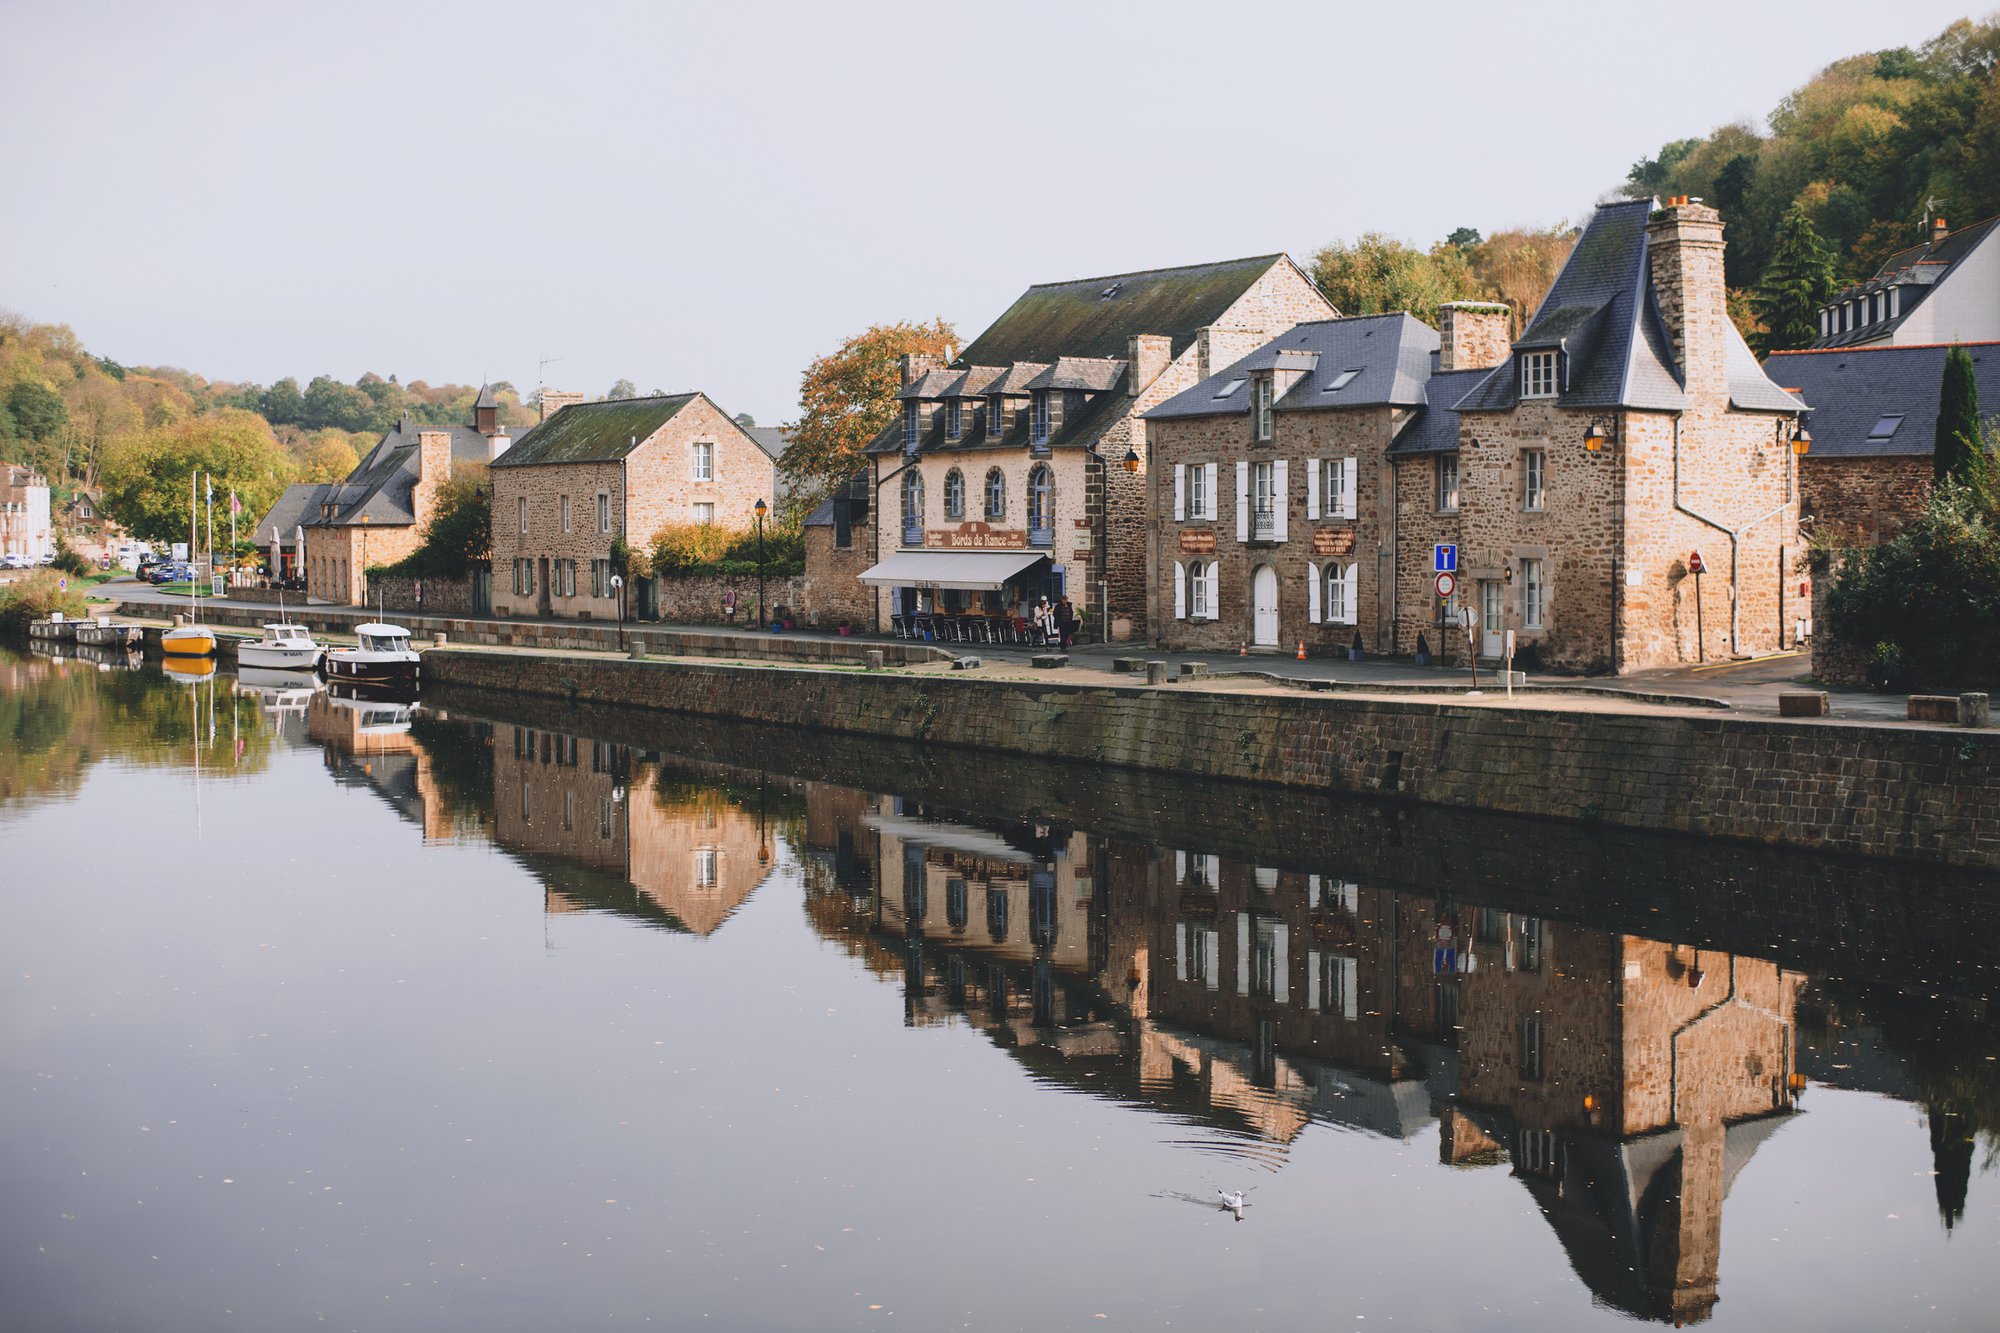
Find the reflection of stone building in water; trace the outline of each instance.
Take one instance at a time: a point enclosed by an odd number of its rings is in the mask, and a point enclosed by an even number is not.
[[[306,736],[321,748],[326,766],[343,785],[370,787],[421,829],[425,842],[456,841],[467,833],[465,818],[455,812],[440,783],[434,777],[432,755],[411,736],[412,705],[390,701],[340,697],[323,689],[312,694],[306,706]]]
[[[761,884],[770,871],[773,845],[769,824],[716,783],[683,779],[675,769],[635,755],[624,745],[505,724],[494,731],[493,796],[495,840],[506,850],[529,854],[547,886],[547,910],[561,912],[601,908],[631,912],[702,935],[711,934]]]

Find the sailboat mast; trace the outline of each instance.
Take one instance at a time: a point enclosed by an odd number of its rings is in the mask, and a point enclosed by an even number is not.
[[[191,572],[198,545],[197,503],[199,472],[191,473],[190,484],[190,526],[189,565]],[[191,623],[198,623],[198,603],[195,587],[197,579],[190,574],[190,601]]]

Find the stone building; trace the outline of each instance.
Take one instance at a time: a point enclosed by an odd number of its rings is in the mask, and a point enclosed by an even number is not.
[[[328,603],[357,604],[367,601],[368,569],[398,562],[416,549],[431,516],[432,500],[457,466],[486,464],[510,445],[510,428],[500,423],[501,406],[489,388],[481,387],[472,425],[419,425],[407,413],[341,482],[290,486],[259,521],[254,534],[260,545],[271,546],[275,535],[282,565],[285,543],[298,544],[295,534],[303,529],[303,560],[308,597]]]
[[[1086,639],[1131,637],[1147,630],[1147,411],[1299,321],[1338,314],[1287,256],[1270,256],[1042,285],[1031,288],[948,365],[913,356],[905,363],[899,416],[867,449],[872,500],[870,565],[859,577],[877,591],[873,628],[889,629],[896,618],[936,612],[1024,617],[1038,597],[1069,596],[1084,618]]]
[[[46,478],[29,468],[17,465],[0,465],[0,555],[20,556],[30,563],[37,563],[54,554],[54,536],[51,518],[50,491]]]
[[[1929,238],[1886,259],[1873,276],[1838,293],[1820,313],[1820,338],[1812,345],[1815,349],[1872,346],[1916,346],[1954,342],[1989,342],[2000,338],[2000,218],[1991,218],[1952,233],[1943,217],[1932,220]]]
[[[1923,507],[1931,489],[1936,425],[1948,345],[1900,346],[1885,342],[1869,346],[1775,353],[1764,363],[1767,374],[1812,406],[1801,420],[1810,434],[1810,448],[1799,464],[1803,525],[1811,537],[1869,546],[1894,537]],[[1981,403],[1989,423],[2000,418],[2000,342],[1968,344]]]
[[[775,460],[763,444],[704,394],[697,392],[585,403],[544,392],[544,419],[492,465],[492,605],[497,614],[599,619],[646,616],[645,580],[623,605],[611,583],[613,544],[644,549],[667,524],[714,524],[739,532],[754,526],[754,505],[775,497]]]
[[[875,623],[877,593],[859,578],[873,564],[870,516],[870,473],[859,472],[840,492],[822,503],[802,521],[808,589],[821,625],[846,623],[868,629]]]

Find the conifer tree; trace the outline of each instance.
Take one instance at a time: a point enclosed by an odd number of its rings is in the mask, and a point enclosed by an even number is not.
[[[1784,215],[1775,238],[1772,258],[1755,293],[1754,303],[1768,330],[1769,351],[1791,350],[1809,345],[1819,337],[1818,313],[1838,288],[1833,251],[1822,239],[1802,203],[1794,202]]]
[[[1985,480],[1984,456],[1976,380],[1970,354],[1962,345],[1953,347],[1948,354],[1943,373],[1934,445],[1934,475],[1938,481],[1954,477],[1983,491]]]

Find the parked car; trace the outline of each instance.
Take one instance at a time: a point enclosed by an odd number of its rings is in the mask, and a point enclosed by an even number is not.
[[[0,558],[0,565],[8,569],[19,569],[29,567],[29,558],[23,554],[10,552]]]

